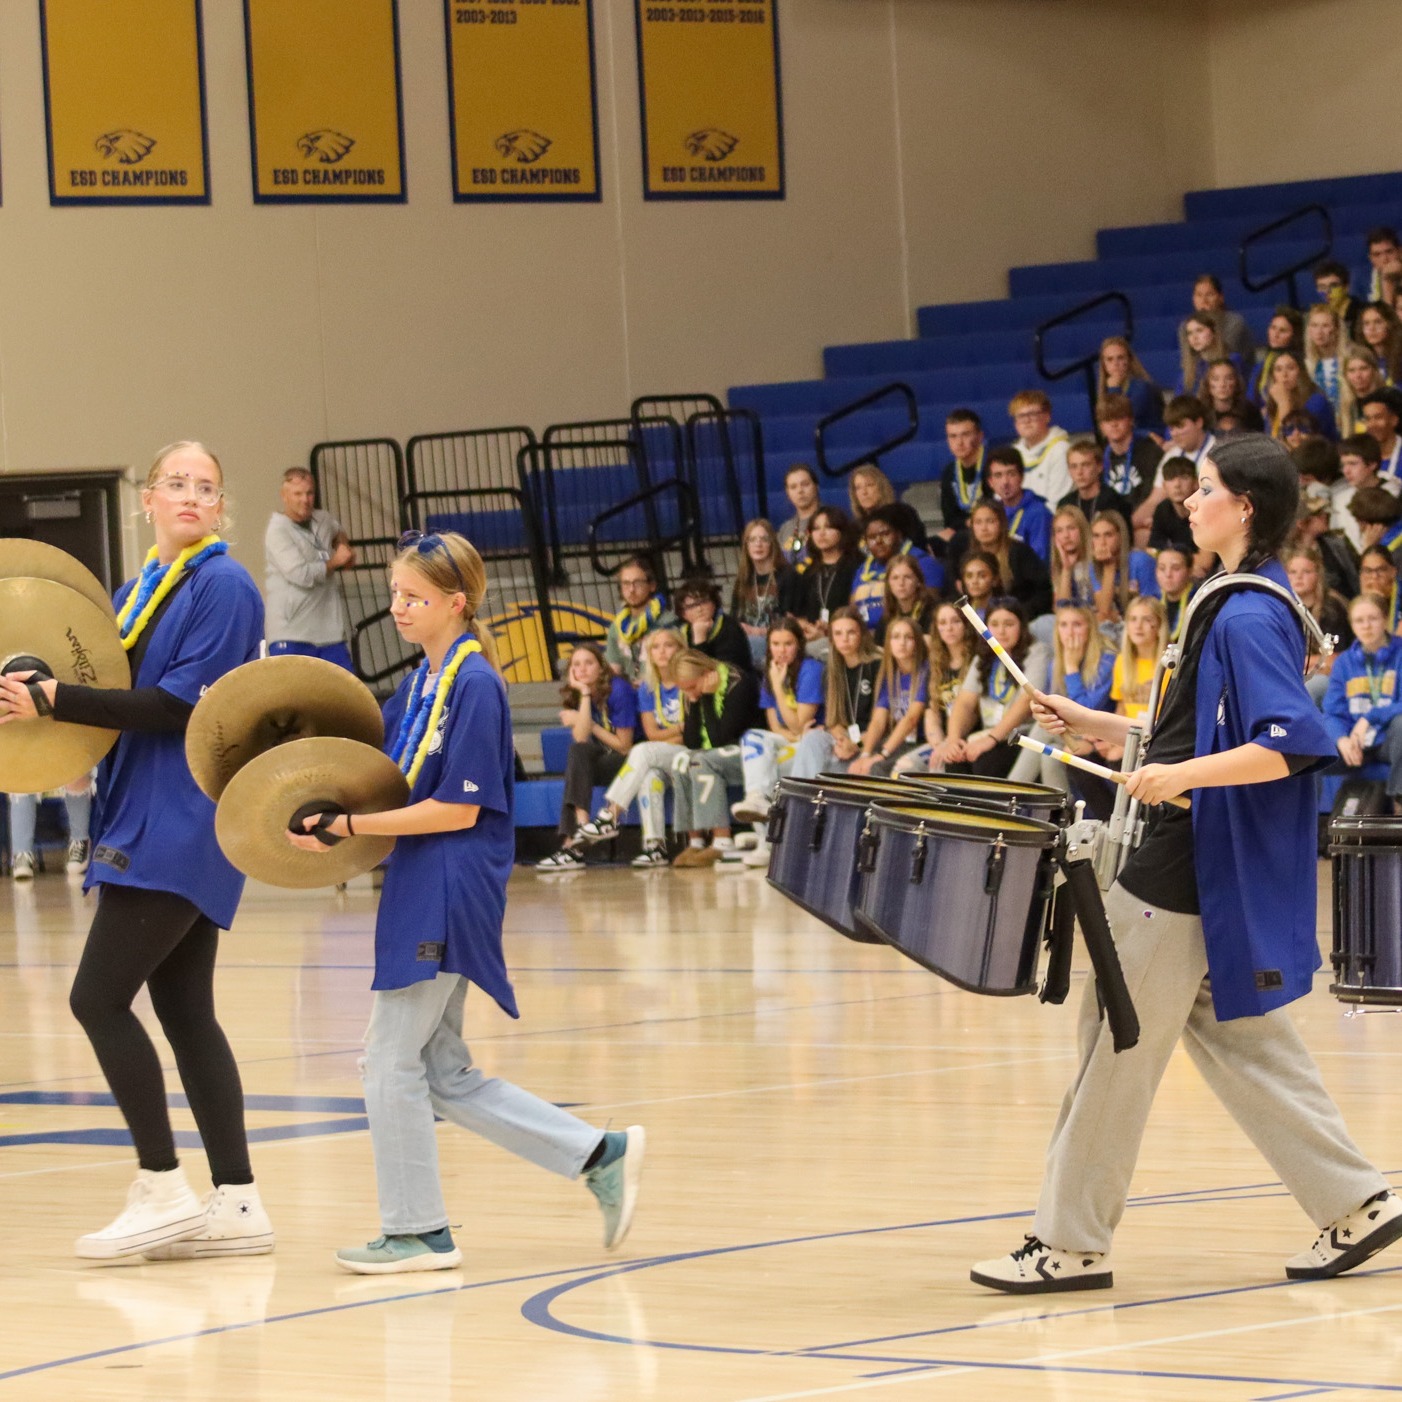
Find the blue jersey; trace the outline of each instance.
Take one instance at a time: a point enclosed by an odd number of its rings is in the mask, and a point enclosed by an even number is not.
[[[894,680],[896,693],[893,701],[886,683],[881,684],[876,701],[876,707],[888,710],[892,721],[898,721],[905,716],[913,704],[929,704],[929,669],[927,664],[923,664],[915,674],[895,673]]]
[[[787,699],[790,706],[809,704],[818,706],[820,718],[825,698],[825,675],[823,663],[817,659],[805,657],[800,663],[795,690]],[[766,668],[760,690],[759,705],[762,710],[777,709],[777,704],[771,689]]]
[[[1323,704],[1324,721],[1331,738],[1337,742],[1349,735],[1357,721],[1366,717],[1379,733],[1374,743],[1380,743],[1390,722],[1402,712],[1402,698],[1399,694],[1399,674],[1402,670],[1402,639],[1387,638],[1376,654],[1367,654],[1357,640],[1335,660]]]
[[[681,726],[683,718],[683,705],[679,687],[661,684],[656,693],[648,683],[642,682],[637,687],[637,705],[640,713],[653,713],[655,725],[662,729]]]
[[[507,886],[514,858],[514,763],[510,716],[504,683],[481,654],[472,654],[459,669],[431,746],[408,799],[411,804],[427,799],[480,806],[475,826],[457,831],[400,836],[387,862],[376,924],[374,990],[396,989],[435,977],[440,972],[461,974],[490,995],[509,1016],[519,1016],[505,963],[502,938]],[[387,748],[397,736],[413,675],[404,680],[384,708]]]
[[[1111,695],[1113,676],[1117,656],[1115,652],[1107,650],[1102,653],[1095,678],[1089,685],[1084,680],[1080,671],[1069,672],[1064,679],[1063,690],[1065,695],[1090,709],[1111,711],[1115,708]]]
[[[214,834],[215,805],[197,787],[186,762],[183,733],[126,731],[100,767],[92,827],[93,858],[84,887],[109,884],[172,892],[185,898],[222,929],[232,925],[245,878],[224,858]],[[193,706],[221,676],[258,656],[265,617],[261,597],[249,573],[224,553],[205,559],[175,591],[155,624],[133,683],[137,689],[156,687]],[[136,584],[134,579],[118,589],[114,602],[119,610]]]
[[[1050,560],[1053,516],[1044,499],[1032,491],[1024,491],[1018,506],[1014,509],[1001,502],[1008,524],[1009,534],[1023,541],[1047,564]]]
[[[634,687],[621,676],[615,676],[612,680],[609,693],[605,701],[604,714],[595,718],[611,732],[627,729],[636,732],[638,726],[638,699]]]

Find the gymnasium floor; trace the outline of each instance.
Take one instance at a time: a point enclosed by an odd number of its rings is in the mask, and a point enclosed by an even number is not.
[[[1073,998],[1063,1009],[964,994],[887,951],[846,942],[783,900],[756,874],[608,871],[512,879],[508,947],[524,1017],[515,1024],[473,994],[468,1033],[482,1064],[604,1124],[645,1123],[651,1148],[636,1226],[619,1254],[603,1253],[591,1196],[447,1125],[439,1133],[446,1186],[466,1261],[459,1272],[365,1279],[337,1271],[331,1249],[375,1236],[373,1174],[355,1064],[369,1005],[371,894],[249,892],[220,962],[221,1011],[244,1070],[257,1173],[279,1235],[276,1255],[239,1261],[91,1266],[71,1256],[71,1239],[116,1215],[131,1175],[130,1151],[65,997],[89,914],[65,877],[0,887],[0,1170],[8,1245],[0,1278],[0,1399],[312,1399],[661,1399],[762,1402],[813,1397],[1232,1401],[1402,1395],[1402,1246],[1337,1283],[1287,1283],[1282,1264],[1314,1231],[1213,1101],[1181,1051],[1166,1076],[1115,1250],[1116,1289],[1020,1302],[970,1285],[968,1264],[1018,1244],[1036,1197],[1043,1146],[1072,1065]],[[1395,1184],[1402,1185],[1402,1020],[1390,1012],[1347,1018],[1321,978],[1296,1014],[1356,1135]],[[185,1161],[203,1192],[198,1150]]]

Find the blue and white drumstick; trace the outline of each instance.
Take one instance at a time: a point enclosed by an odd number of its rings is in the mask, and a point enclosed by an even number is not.
[[[973,608],[966,596],[957,601],[957,606],[978,634],[982,637],[1016,683],[1030,696],[1034,695],[1035,689],[1025,674],[994,636],[984,621]]]
[[[1121,785],[1127,783],[1129,775],[1083,758],[1063,749],[1023,736],[1017,736],[1018,745],[1034,753],[1047,756],[1070,767],[1074,767]],[[1190,799],[1180,796],[1164,800],[1168,805],[1187,810],[1191,807]]]

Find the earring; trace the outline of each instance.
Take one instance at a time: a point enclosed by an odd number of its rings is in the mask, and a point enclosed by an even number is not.
[[[145,520],[147,524],[151,524],[153,519],[152,514],[149,510],[145,514]]]
[[[1245,514],[1241,518],[1241,524],[1247,524],[1248,518]]]

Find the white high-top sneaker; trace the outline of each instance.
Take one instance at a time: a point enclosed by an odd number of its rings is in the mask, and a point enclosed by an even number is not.
[[[87,1259],[113,1259],[142,1253],[156,1246],[175,1242],[199,1232],[205,1226],[205,1211],[186,1180],[183,1169],[178,1167],[166,1172],[139,1171],[129,1191],[125,1208],[113,1222],[99,1231],[80,1237],[75,1244],[75,1255]]]
[[[273,1251],[275,1242],[274,1231],[255,1185],[224,1185],[215,1189],[206,1199],[202,1228],[194,1235],[147,1250],[143,1253],[150,1260],[194,1259],[221,1256],[268,1254]]]

